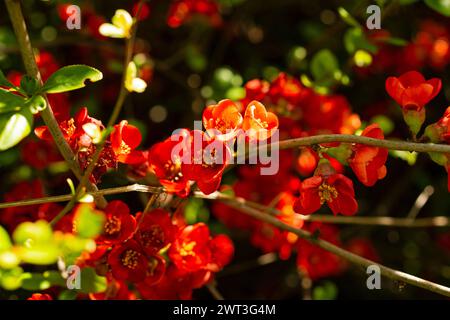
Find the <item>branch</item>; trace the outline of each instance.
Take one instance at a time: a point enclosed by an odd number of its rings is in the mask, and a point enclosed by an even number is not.
[[[373,146],[394,150],[422,152],[427,152],[450,153],[450,145],[427,143],[421,143],[402,141],[386,140],[346,134],[330,134],[326,135],[319,135],[299,138],[284,140],[271,145],[276,145],[281,149],[287,149],[302,146],[309,146],[319,144],[336,142],[349,143],[356,143]]]
[[[13,27],[19,46],[25,68],[28,75],[36,79],[42,84],[42,81],[40,73],[36,63],[34,54],[21,8],[19,0],[5,0],[6,4]],[[78,179],[81,179],[82,173],[75,156],[65,139],[56,120],[46,95],[43,96],[47,103],[47,107],[41,112],[41,116],[49,130],[60,152],[67,163],[70,169]],[[106,200],[99,196],[96,200],[98,206],[102,207],[106,204]],[[89,183],[88,188],[89,191],[93,191],[97,190],[96,186]]]
[[[381,274],[388,278],[410,284],[439,294],[450,297],[450,288],[423,279],[385,266],[357,255],[332,244],[329,242],[313,236],[310,232],[300,229],[298,229],[286,224],[272,216],[250,207],[241,202],[226,200],[225,199],[220,201],[222,201],[231,207],[236,209],[256,219],[263,221],[283,230],[291,232],[317,246],[351,262],[352,263],[366,268],[371,265],[376,265],[380,268]]]

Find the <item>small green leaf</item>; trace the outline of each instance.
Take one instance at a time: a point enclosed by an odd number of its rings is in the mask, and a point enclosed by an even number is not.
[[[46,108],[47,107],[47,103],[45,99],[42,96],[38,95],[36,96],[34,96],[27,100],[26,105],[26,107],[28,107],[31,113],[36,114],[40,112]]]
[[[77,298],[78,292],[77,290],[65,290],[61,292],[58,297],[58,300],[75,300]]]
[[[347,10],[342,7],[338,7],[338,12],[343,21],[347,23],[349,25],[357,28],[361,28],[361,26],[359,22],[353,17],[351,15]]]
[[[313,290],[313,299],[316,300],[332,300],[336,299],[338,292],[337,286],[332,282],[330,281],[326,281],[320,286],[316,286]]]
[[[439,13],[445,16],[450,17],[450,1],[446,0],[425,0],[426,5]]]
[[[98,276],[93,268],[83,268],[81,271],[81,288],[79,291],[83,293],[95,293],[102,292],[106,290],[107,284],[106,277]]]
[[[24,91],[26,93],[30,96],[34,95],[38,89],[39,88],[39,84],[37,80],[27,75],[23,76],[22,76],[20,84],[20,86]]]
[[[59,249],[56,245],[48,244],[50,245],[38,244],[39,245],[34,245],[30,247],[19,247],[19,255],[23,262],[31,264],[40,265],[48,265],[56,263],[61,253]]]
[[[0,114],[9,112],[18,111],[23,107],[25,103],[25,99],[9,91],[2,89],[0,89]]]
[[[367,51],[371,53],[377,53],[377,47],[368,41],[363,31],[359,28],[353,28],[348,30],[347,30],[344,36],[344,45],[346,49],[350,54],[355,52],[360,49]]]
[[[74,219],[75,227],[77,231],[78,235],[84,238],[94,238],[102,232],[105,219],[105,215],[101,211],[97,211],[93,209],[90,205],[86,204],[81,204],[77,210]]]
[[[47,221],[43,220],[41,220],[34,222],[24,222],[19,225],[14,231],[13,236],[14,242],[17,244],[24,245],[31,242],[31,244],[46,244],[53,239],[53,233],[51,228]]]
[[[9,113],[0,115],[0,151],[8,149],[14,146],[27,136],[28,136],[32,129],[34,120],[30,110],[23,110],[17,113]]]
[[[66,66],[58,70],[50,76],[40,91],[50,93],[57,93],[70,91],[85,87],[85,83],[88,79],[89,81],[94,82],[101,80],[103,76],[101,72],[95,68],[84,65],[69,65],[71,66]]]
[[[0,227],[0,252],[3,251],[8,250],[12,246],[10,238],[8,233],[1,225]]]
[[[8,87],[10,88],[14,88],[15,86],[9,81],[1,70],[0,71],[0,86]]]
[[[332,83],[335,79],[335,76],[339,71],[340,73],[338,61],[334,54],[328,49],[323,49],[314,55],[311,62],[310,69],[311,67],[311,72],[316,82],[326,82],[331,81]]]
[[[65,281],[62,277],[60,273],[56,271],[47,271],[42,274],[40,273],[29,273],[29,272],[22,274],[22,288],[26,290],[33,291],[40,291],[45,290],[53,286],[65,286]]]
[[[414,165],[417,159],[418,153],[416,152],[412,152],[400,150],[391,150],[389,153],[393,156],[397,158],[401,159],[407,162],[410,166]]]

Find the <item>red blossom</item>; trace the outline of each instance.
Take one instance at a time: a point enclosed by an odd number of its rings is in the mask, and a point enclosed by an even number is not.
[[[327,176],[316,175],[303,181],[300,188],[300,196],[294,204],[294,210],[301,214],[310,214],[316,212],[325,202],[330,208],[334,215],[340,213],[344,215],[354,215],[358,209],[358,205],[354,197],[353,182],[342,174],[332,174]]]
[[[53,300],[53,298],[48,294],[35,293],[31,295],[32,296],[27,299],[28,300]]]
[[[106,218],[102,233],[97,240],[99,243],[112,244],[116,244],[121,243],[128,239],[133,233],[136,225],[136,220],[130,213],[128,206],[124,202],[117,200],[115,200],[108,203],[104,210]]]
[[[141,143],[142,139],[141,133],[135,126],[129,125],[126,120],[122,120],[119,124],[114,126],[114,129],[110,137],[111,142],[111,146],[117,158],[117,161],[128,164],[136,164],[141,163],[145,161],[142,151],[135,150],[136,147]]]
[[[139,225],[134,236],[134,238],[148,255],[155,255],[162,249],[166,247],[175,240],[175,236],[177,231],[177,227],[172,222],[169,214],[170,213],[162,209],[156,209],[144,214],[139,212],[136,216],[137,221],[139,221]]]
[[[211,137],[216,137],[221,140],[226,141],[230,140],[236,137],[238,130],[242,124],[243,118],[239,111],[239,110],[235,103],[228,99],[220,101],[217,105],[212,105],[208,106],[204,109],[202,117],[204,126],[206,130]]]
[[[251,101],[247,106],[244,116],[242,127],[249,137],[255,139],[262,140],[266,140],[272,136],[278,127],[278,118],[273,112],[268,112],[263,104],[257,101]]]
[[[216,1],[212,0],[174,0],[170,7],[167,22],[170,27],[175,28],[179,27],[183,24],[187,22],[195,16],[201,16],[207,18],[208,22],[213,26],[217,26],[221,24],[222,20],[219,11],[219,6]]]
[[[389,77],[386,81],[386,90],[391,97],[405,110],[410,110],[421,111],[426,104],[438,94],[441,88],[441,80],[437,78],[426,80],[425,79],[422,74],[416,71],[410,71],[403,74],[399,77]]]
[[[218,189],[221,181],[224,170],[231,158],[231,152],[227,145],[217,139],[213,139],[207,136],[203,131],[193,130],[190,134],[187,152],[183,156],[183,160],[181,166],[181,170],[185,178],[196,182],[200,190],[206,194],[210,194]]]
[[[360,144],[356,144],[353,148],[353,155],[348,160],[350,166],[356,175],[359,181],[360,181],[367,186],[373,186],[379,179],[383,179],[386,175],[386,168],[385,163],[388,156],[388,149],[370,146]],[[361,135],[367,137],[378,139],[384,139],[383,131],[381,129],[377,124],[373,124],[364,129]]]
[[[119,280],[127,280],[133,282],[138,282],[142,281],[146,278],[149,265],[149,261],[137,242],[133,240],[128,240],[127,242],[115,246],[109,255],[108,260],[108,264],[110,265],[113,276]]]
[[[176,193],[181,196],[185,197],[188,193],[190,189],[189,181],[183,174],[181,170],[181,156],[183,153],[181,148],[180,153],[182,154],[178,157],[172,158],[172,151],[178,146],[188,140],[189,134],[189,130],[183,130],[179,133],[174,135],[162,142],[157,143],[151,147],[148,154],[148,158],[151,168],[161,183],[169,193]]]

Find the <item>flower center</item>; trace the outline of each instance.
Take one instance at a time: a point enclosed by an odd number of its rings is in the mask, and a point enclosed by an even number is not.
[[[120,146],[120,154],[129,154],[131,152],[131,148],[125,143],[126,142],[122,140]]]
[[[120,231],[121,227],[121,222],[119,218],[115,217],[110,217],[106,222],[104,228],[106,234],[111,235],[117,234]]]
[[[178,182],[183,176],[181,172],[181,161],[178,160],[174,162],[171,160],[169,160],[165,163],[164,168],[166,172],[166,176],[168,177],[168,180]]]
[[[146,247],[152,246],[158,249],[162,248],[164,244],[164,233],[161,227],[157,225],[152,225],[148,230],[142,231],[140,232],[140,236],[142,240],[142,244]]]
[[[136,268],[138,264],[138,260],[140,256],[140,253],[134,250],[130,249],[127,249],[122,256],[121,260],[123,265],[124,266],[130,269],[134,269]]]
[[[184,242],[181,247],[180,251],[180,255],[184,257],[189,255],[194,256],[194,254],[193,250],[196,245],[196,242],[194,241],[190,241],[192,242]]]
[[[328,202],[332,202],[338,195],[338,191],[334,187],[329,185],[325,183],[323,183],[319,188],[319,195],[321,204],[322,204],[327,201]]]

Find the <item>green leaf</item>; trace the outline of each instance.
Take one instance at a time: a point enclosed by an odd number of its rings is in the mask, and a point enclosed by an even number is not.
[[[77,290],[65,290],[61,292],[58,297],[58,300],[75,300],[77,298],[78,292]]]
[[[10,238],[8,233],[1,225],[0,227],[0,252],[3,251],[8,250],[12,246]]]
[[[42,96],[38,95],[36,96],[34,96],[27,100],[26,105],[26,107],[28,107],[31,113],[36,114],[40,112],[46,108],[47,107],[47,103],[45,99]]]
[[[389,153],[394,157],[401,159],[405,161],[411,166],[413,166],[415,163],[417,159],[418,153],[416,152],[412,152],[400,150],[391,150]]]
[[[332,300],[336,299],[338,292],[337,286],[332,282],[330,281],[326,281],[320,286],[316,286],[313,290],[313,299],[316,300]]]
[[[93,268],[83,268],[81,271],[81,288],[79,291],[83,293],[95,293],[102,292],[106,290],[107,284],[106,277],[98,276]]]
[[[65,281],[62,277],[60,273],[56,271],[47,271],[42,274],[40,273],[29,273],[29,272],[22,274],[22,288],[26,290],[33,291],[40,291],[45,290],[53,286],[65,286]]]
[[[336,78],[336,74],[340,73],[338,61],[334,54],[328,49],[323,49],[314,55],[310,64],[311,72],[316,82],[319,82],[326,87],[326,83],[333,82]]]
[[[425,0],[425,4],[429,7],[441,14],[445,16],[450,17],[450,1],[446,0]]]
[[[50,245],[38,244],[39,245],[34,245],[30,247],[19,247],[19,255],[23,262],[31,264],[40,265],[48,265],[56,263],[61,253],[59,249],[56,245],[48,244]]]
[[[361,28],[361,26],[359,22],[353,17],[351,15],[347,10],[342,7],[338,7],[338,12],[343,21],[347,23],[347,24],[356,28]]]
[[[10,87],[14,88],[15,87],[6,77],[2,71],[1,69],[0,71],[0,86]]]
[[[9,113],[0,115],[0,151],[6,150],[14,146],[27,136],[31,132],[33,125],[34,120],[30,110],[23,110],[17,113]]]
[[[82,204],[78,209],[75,215],[74,221],[75,225],[78,235],[84,238],[94,238],[102,232],[105,219],[105,215],[100,211],[94,210],[91,206],[86,204]]]
[[[351,54],[361,49],[367,51],[371,53],[376,53],[378,48],[374,45],[368,41],[363,31],[359,28],[353,28],[348,30],[347,30],[344,36],[344,45],[347,51]]]
[[[53,93],[57,93],[70,91],[85,87],[85,83],[88,79],[89,81],[94,82],[101,80],[103,78],[103,74],[98,70],[92,67],[84,65],[69,65],[71,66],[66,66],[58,70],[49,77],[42,88],[40,92]]]
[[[18,111],[23,107],[25,103],[25,99],[9,91],[2,89],[0,89],[0,114],[9,112]]]
[[[21,287],[22,282],[22,278],[21,276],[23,271],[21,267],[16,267],[16,268],[2,272],[1,274],[0,281],[0,285],[6,290],[16,290]]]
[[[40,220],[36,222],[23,222],[15,229],[13,234],[13,238],[16,244],[24,245],[31,242],[33,244],[46,244],[52,241],[53,237],[53,233],[51,228],[47,221],[43,220]]]
[[[24,91],[26,93],[30,96],[34,95],[38,89],[39,88],[39,84],[37,80],[27,75],[26,75],[21,78],[20,86]]]

